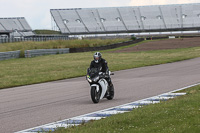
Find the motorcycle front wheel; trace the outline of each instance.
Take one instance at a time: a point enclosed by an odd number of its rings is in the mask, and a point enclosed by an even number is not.
[[[100,99],[100,89],[97,93],[97,90],[95,86],[92,86],[91,89],[91,98],[94,103],[98,103]]]

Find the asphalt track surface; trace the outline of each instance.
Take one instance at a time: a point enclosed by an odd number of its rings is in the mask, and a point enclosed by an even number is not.
[[[132,69],[119,71],[115,72],[115,75],[111,77],[115,87],[115,97],[113,100],[109,101],[105,99],[101,100],[99,104],[93,104],[90,97],[90,89],[89,85],[85,79],[85,77],[63,80],[33,85],[19,87],[0,90],[0,133],[9,133],[22,130],[65,119],[97,111],[115,106],[124,104],[157,95],[177,89],[200,82],[200,58],[196,58],[194,59],[160,65]]]

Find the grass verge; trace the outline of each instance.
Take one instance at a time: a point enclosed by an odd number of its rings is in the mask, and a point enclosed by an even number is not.
[[[162,133],[200,133],[200,104],[199,100],[200,96],[200,86],[196,86],[186,90],[187,94],[186,96],[182,96],[157,104],[153,104],[145,106],[141,108],[136,109],[130,112],[122,114],[118,114],[107,118],[96,121],[92,121],[88,123],[84,124],[80,126],[68,128],[67,129],[61,128],[54,132],[56,133],[69,133],[67,132],[74,133],[94,133],[92,132],[99,133],[97,132],[106,133],[121,133],[119,132],[128,133],[132,132],[137,133]]]
[[[89,66],[92,59],[93,60],[93,52],[86,52],[84,53],[78,53],[58,55],[54,55],[44,56],[32,58],[24,58],[8,60],[1,61],[0,66],[0,89],[19,86],[45,82],[63,79],[82,76],[86,75],[86,70]],[[200,57],[200,47],[193,48],[177,49],[172,50],[168,50],[148,51],[144,52],[122,53],[111,53],[103,52],[103,57],[108,61],[108,65],[111,71],[115,71],[134,68],[153,65],[168,63],[199,57]]]
[[[117,48],[106,50],[104,50],[104,52],[108,52],[120,50],[127,48],[133,47],[144,43],[157,41],[164,40],[168,40],[166,39],[157,39],[155,40],[145,40],[138,43],[132,44],[133,45],[124,46]]]
[[[87,47],[91,47],[102,46],[117,43],[126,41],[131,40],[127,38],[125,39],[109,39],[103,40],[99,39],[83,40],[56,40],[50,41],[38,42],[28,41],[24,42],[6,43],[0,44],[0,52],[12,51],[21,50],[23,52],[24,50],[41,49],[49,49],[66,48],[72,48]]]

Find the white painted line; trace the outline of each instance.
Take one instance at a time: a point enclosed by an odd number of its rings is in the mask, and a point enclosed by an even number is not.
[[[123,108],[129,109],[133,109],[141,107],[141,106],[128,105],[127,106],[119,107],[120,108],[125,109]]]
[[[97,114],[107,114],[111,115],[123,113],[127,112],[129,111],[118,111],[115,110],[111,111],[104,111],[100,113]]]
[[[161,103],[158,101],[152,101],[147,100],[139,102],[139,104],[143,104],[141,105],[146,104],[150,104]]]
[[[44,128],[55,128],[62,127],[66,128],[79,125],[80,124],[53,124],[51,125],[50,125],[42,127],[42,128],[46,129]]]
[[[166,93],[156,96],[140,100],[122,105],[114,107],[109,108],[104,110],[99,111],[87,114],[76,117],[71,118],[56,122],[44,125],[32,128],[17,132],[15,133],[37,133],[37,130],[44,129],[53,129],[59,127],[64,127],[66,128],[70,126],[76,126],[81,124],[71,124],[71,122],[78,122],[78,123],[86,121],[95,120],[100,120],[98,119],[106,118],[106,116],[108,116],[121,113],[130,112],[128,111],[119,111],[117,110],[124,109],[133,109],[138,108],[143,106],[140,105],[146,105],[150,104],[159,103],[160,101],[158,100],[167,100],[173,98],[177,96],[185,95],[187,93],[175,93],[175,92],[183,90],[197,85],[200,85],[200,83],[199,83],[192,85]],[[97,117],[92,117],[96,115],[97,115]],[[67,124],[67,122],[70,122],[70,124]],[[101,116],[98,116],[99,114]]]
[[[79,120],[86,121],[95,120],[99,120],[103,118],[99,117],[78,117],[76,118],[71,119],[74,120]],[[105,116],[104,118],[106,118]]]
[[[166,94],[158,95],[162,97],[162,96],[167,97],[172,97],[185,95],[187,93],[164,93]]]
[[[155,96],[156,97],[152,97],[146,100],[151,101],[160,101],[158,102],[163,101],[164,101],[174,98],[172,97],[167,97]]]
[[[200,85],[200,83],[195,83],[197,84],[190,85],[176,90],[169,92],[170,93],[178,92],[179,91],[189,88],[199,85]]]

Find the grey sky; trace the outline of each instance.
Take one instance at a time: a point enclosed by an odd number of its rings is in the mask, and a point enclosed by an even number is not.
[[[131,6],[152,5],[158,5],[173,4],[194,3],[200,3],[200,0],[0,0],[0,18],[9,17],[25,17],[28,22],[32,28],[33,29],[51,29],[51,22],[50,9],[75,8],[87,8],[102,7]]]

